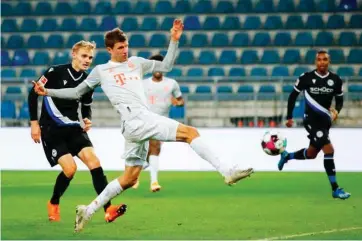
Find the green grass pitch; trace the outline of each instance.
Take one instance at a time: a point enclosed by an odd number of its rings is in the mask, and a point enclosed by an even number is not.
[[[113,223],[105,224],[103,210],[98,211],[82,233],[73,234],[75,211],[76,204],[88,204],[95,196],[89,172],[78,172],[61,200],[61,223],[48,223],[46,204],[51,195],[57,172],[1,171],[1,232],[2,239],[29,239],[33,240],[44,239],[93,239],[111,240],[118,239],[239,239],[345,239],[362,239],[362,177],[361,173],[338,173],[337,178],[341,185],[353,194],[349,200],[334,200],[331,195],[328,179],[324,173],[268,172],[260,172],[232,187],[226,186],[216,172],[160,172],[160,181],[163,188],[160,193],[150,193],[148,172],[142,173],[140,187],[136,190],[131,189],[114,199],[114,203],[125,203],[129,206],[127,213]],[[118,176],[121,172],[106,172],[109,181]]]

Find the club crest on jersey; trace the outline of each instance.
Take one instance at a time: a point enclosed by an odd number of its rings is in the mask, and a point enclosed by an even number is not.
[[[43,84],[45,85],[48,81],[48,80],[44,75],[40,77],[39,81]]]
[[[327,83],[329,86],[333,86],[334,85],[334,81],[331,79],[330,78],[327,82]]]
[[[135,66],[131,61],[128,61],[128,67],[132,69],[136,67]]]
[[[316,82],[316,79],[312,79],[313,84],[317,83]]]
[[[55,157],[57,156],[57,152],[54,148],[52,151],[52,156]]]

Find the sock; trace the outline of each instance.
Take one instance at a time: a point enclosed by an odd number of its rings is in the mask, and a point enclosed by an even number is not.
[[[159,156],[151,155],[149,157],[150,172],[151,184],[155,182],[158,182],[158,177],[159,161]]]
[[[220,160],[218,157],[213,151],[205,142],[201,136],[198,136],[200,137],[196,137],[190,144],[190,147],[202,158],[211,164],[218,172],[224,176],[228,175],[229,168],[223,162],[222,164]]]
[[[106,176],[104,174],[102,167],[97,167],[97,168],[90,170],[92,177],[93,185],[95,190],[98,195],[104,190],[108,183]],[[104,212],[111,204],[111,202],[107,202],[104,206]]]
[[[123,189],[122,188],[118,180],[119,179],[114,179],[114,180],[110,182],[102,192],[98,195],[96,199],[89,204],[86,211],[88,216],[92,215],[108,202],[113,198],[121,193]]]
[[[334,153],[330,153],[332,154],[325,154],[324,157],[324,164],[325,170],[331,185],[333,191],[335,191],[338,187],[338,185],[336,181],[336,175],[334,159]]]
[[[308,159],[307,154],[307,149],[305,148],[302,149],[292,153],[289,153],[288,158],[287,156],[288,160],[294,159],[299,160],[303,160]]]
[[[53,194],[50,201],[51,204],[59,204],[60,200],[60,198],[64,193],[68,187],[72,178],[68,178],[64,173],[65,172],[61,172],[57,177],[54,187]]]

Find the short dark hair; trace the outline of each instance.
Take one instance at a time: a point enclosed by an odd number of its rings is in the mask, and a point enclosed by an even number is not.
[[[114,29],[107,32],[106,31],[104,38],[106,48],[107,47],[113,48],[116,43],[119,42],[124,42],[128,40],[127,36],[122,30],[118,28],[114,28]]]
[[[148,59],[152,60],[163,61],[164,58],[163,55],[159,54],[157,54],[152,56]]]
[[[329,54],[327,50],[325,50],[321,49],[323,50],[318,50],[317,53],[317,55],[322,54]]]

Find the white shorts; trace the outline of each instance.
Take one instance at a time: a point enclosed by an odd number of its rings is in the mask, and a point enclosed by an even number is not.
[[[122,158],[126,159],[126,166],[142,166],[144,161],[146,161],[147,157],[149,144],[148,140],[153,139],[163,141],[176,141],[176,135],[177,129],[180,123],[174,120],[157,114],[146,110],[145,109],[132,118],[122,122],[122,133],[125,139],[125,151]]]

